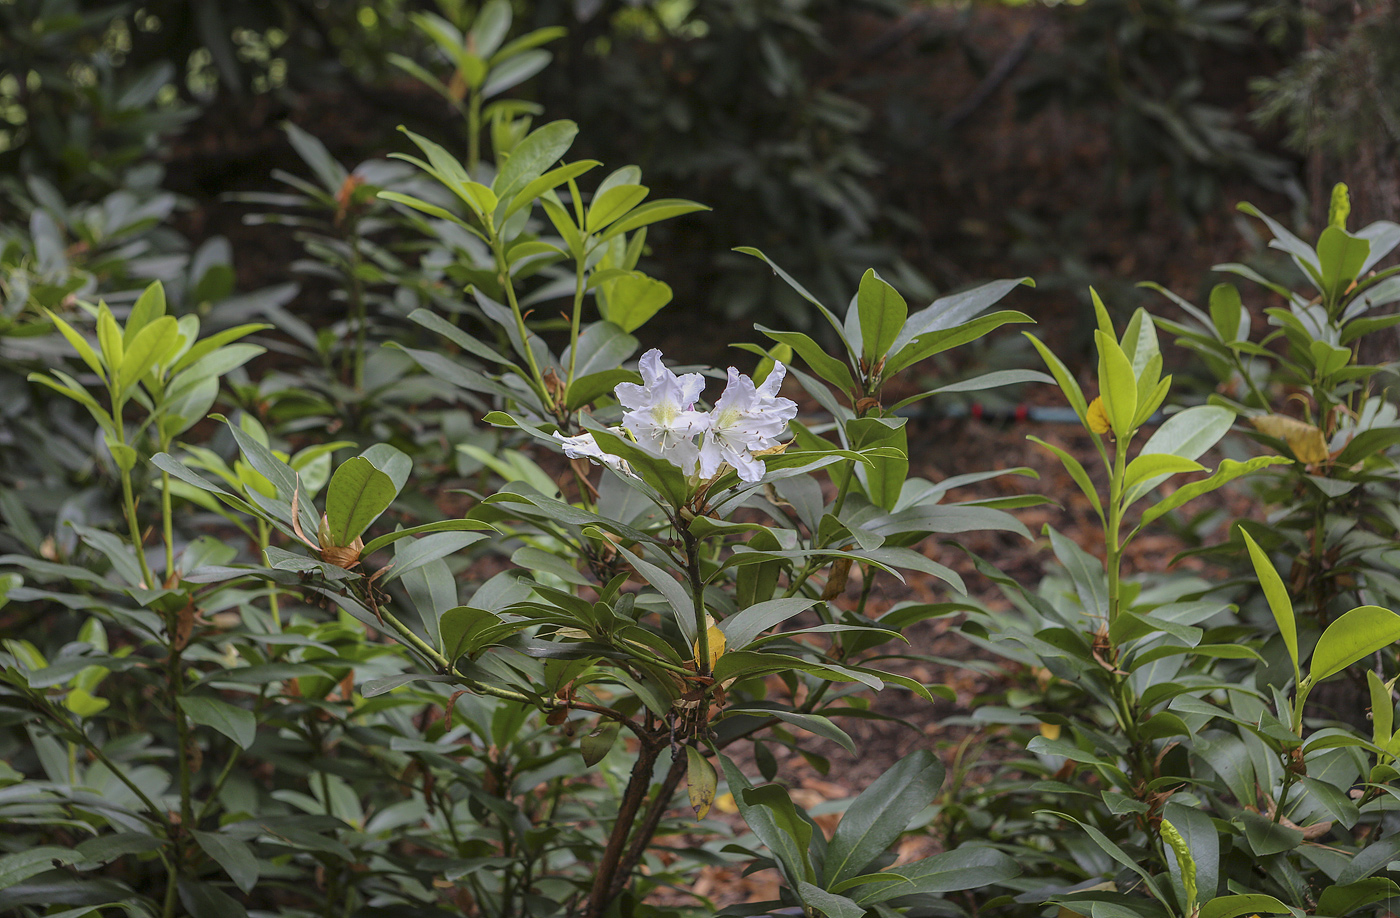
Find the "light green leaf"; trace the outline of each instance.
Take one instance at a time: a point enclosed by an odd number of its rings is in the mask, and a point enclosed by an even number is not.
[[[1322,291],[1328,303],[1334,303],[1356,279],[1369,254],[1371,245],[1369,241],[1352,235],[1344,230],[1330,225],[1322,231],[1317,247],[1317,254],[1322,280]]]
[[[124,345],[129,349],[136,335],[152,321],[165,315],[167,310],[164,288],[160,281],[155,281],[146,288],[133,306],[126,322],[123,338]]]
[[[106,376],[102,362],[99,358],[97,352],[85,338],[63,319],[51,311],[45,310],[50,319],[69,343],[77,352],[83,361],[105,382]]]
[[[123,398],[154,366],[172,357],[180,341],[178,322],[173,316],[162,316],[144,327],[133,339],[129,347],[125,349],[117,376],[118,396]]]
[[[1087,427],[1087,409],[1088,403],[1077,380],[1060,359],[1042,342],[1029,332],[1022,332],[1033,344],[1081,422]]]
[[[1121,441],[1126,441],[1132,432],[1132,426],[1137,408],[1137,380],[1130,361],[1117,342],[1109,335],[1097,330],[1095,336],[1100,355],[1099,370],[1100,393],[1115,437]]]
[[[671,301],[673,296],[672,289],[663,282],[636,271],[631,271],[606,281],[600,285],[603,293],[600,305],[605,305],[602,317],[629,333],[637,329]]]
[[[606,239],[624,232],[628,232],[656,222],[699,211],[708,211],[712,209],[696,202],[680,199],[659,199],[638,206],[607,229],[601,238]]]
[[[593,199],[586,213],[585,230],[591,234],[595,234],[627,213],[642,202],[650,191],[647,187],[639,184],[623,184],[611,187]]]
[[[532,132],[514,148],[493,183],[492,189],[501,198],[511,199],[533,181],[538,178],[567,152],[578,132],[577,125],[573,121],[561,120],[549,123]]]
[[[1389,688],[1374,671],[1367,669],[1367,676],[1373,731],[1373,743],[1377,746],[1384,748],[1391,740],[1394,728],[1394,705]]]
[[[1253,566],[1292,662],[1295,674],[1295,682],[1299,677],[1299,653],[1296,620],[1290,597],[1284,584],[1265,553],[1246,530],[1241,529]]]
[[[1356,608],[1344,614],[1329,625],[1319,640],[1311,658],[1309,680],[1315,684],[1339,672],[1359,660],[1400,640],[1400,615],[1378,606],[1369,605]],[[1251,554],[1256,549],[1251,540]]]
[[[1125,491],[1131,492],[1135,486],[1149,479],[1177,474],[1204,470],[1204,466],[1192,459],[1170,454],[1155,453],[1157,454],[1141,454],[1129,463],[1126,469],[1123,486]]]
[[[1242,463],[1227,459],[1222,461],[1215,472],[1210,477],[1184,485],[1162,500],[1144,510],[1139,528],[1148,524],[1175,509],[1202,495],[1218,489],[1236,478],[1268,466],[1287,463],[1291,460],[1275,456],[1260,456]]]
[[[1243,313],[1242,301],[1238,290],[1233,284],[1223,283],[1215,286],[1210,293],[1209,309],[1213,325],[1222,341],[1229,343],[1239,339],[1242,331],[1241,320]]]
[[[391,505],[397,494],[393,481],[364,457],[354,457],[340,466],[330,480],[326,494],[326,513],[331,541],[336,546],[348,546]]]
[[[908,316],[908,307],[904,299],[893,287],[878,276],[873,269],[868,269],[862,277],[858,289],[857,304],[862,342],[862,356],[872,365],[885,356],[903,328]]]

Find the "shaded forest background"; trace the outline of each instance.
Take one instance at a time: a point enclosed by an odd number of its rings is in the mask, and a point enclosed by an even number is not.
[[[1040,318],[1075,339],[1088,334],[1078,308],[1092,283],[1124,316],[1138,303],[1137,281],[1154,279],[1182,292],[1204,289],[1213,262],[1258,257],[1259,244],[1234,217],[1233,204],[1248,199],[1309,229],[1325,211],[1324,189],[1347,180],[1361,221],[1400,216],[1396,151],[1400,13],[1389,3],[1280,0],[1256,4],[1205,0],[1094,0],[1059,4],[824,0],[542,0],[515,3],[520,21],[568,29],[549,49],[552,61],[511,94],[535,99],[543,119],[567,117],[581,122],[582,155],[639,165],[655,194],[691,196],[714,206],[714,213],[653,235],[651,269],[679,292],[667,330],[780,313],[786,322],[811,323],[802,303],[756,262],[729,253],[734,245],[759,245],[828,302],[842,302],[871,263],[910,297],[924,299],[986,277],[1025,273],[1038,279]],[[400,147],[399,123],[455,146],[450,104],[403,70],[405,59],[439,74],[451,68],[411,24],[414,12],[429,9],[465,23],[471,3],[168,0],[135,4],[3,0],[0,4],[0,172],[6,184],[0,215],[11,237],[56,196],[72,206],[125,188],[142,197],[173,191],[172,223],[192,250],[215,235],[231,239],[239,290],[291,280],[298,247],[282,231],[243,224],[247,211],[227,194],[269,188],[273,169],[305,172],[280,126],[287,121],[306,129],[349,166]],[[300,292],[302,310],[332,309],[309,283]]]

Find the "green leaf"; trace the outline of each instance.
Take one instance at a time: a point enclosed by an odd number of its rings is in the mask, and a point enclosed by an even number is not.
[[[115,376],[122,363],[124,352],[122,333],[109,308],[104,303],[100,305],[96,325],[97,336],[103,362]]]
[[[576,178],[601,164],[595,160],[582,160],[564,165],[550,170],[528,184],[513,197],[504,214],[508,217],[523,207],[533,203],[535,199],[572,179]]]
[[[555,26],[536,29],[512,40],[499,49],[493,57],[493,62],[503,60],[567,35],[567,30],[562,27]]]
[[[604,240],[624,232],[628,232],[656,222],[699,211],[708,211],[712,208],[695,202],[681,199],[660,199],[639,205],[617,222],[611,225],[602,236]]]
[[[862,355],[872,366],[886,355],[901,331],[908,317],[908,307],[904,299],[893,287],[878,276],[873,269],[868,269],[862,277],[857,294],[857,304],[862,342]]]
[[[120,398],[124,398],[137,383],[156,365],[170,358],[179,344],[180,337],[177,319],[170,316],[162,316],[149,324],[134,337],[129,347],[125,349],[117,375],[117,388]]]
[[[650,191],[647,187],[639,184],[623,184],[610,187],[593,199],[586,213],[584,224],[585,231],[591,234],[595,234],[627,213],[642,202]]]
[[[533,181],[538,178],[567,152],[578,132],[577,125],[573,121],[561,120],[549,123],[531,133],[514,148],[492,184],[492,189],[499,198],[511,199]]]
[[[178,700],[179,705],[192,721],[200,725],[212,728],[228,737],[243,749],[249,748],[255,740],[257,726],[254,714],[250,711],[215,698],[200,696],[180,696]]]
[[[1295,682],[1299,680],[1299,653],[1296,621],[1290,597],[1284,584],[1265,553],[1245,529],[1241,529],[1255,571],[1290,657],[1295,675]]]
[[[613,392],[618,384],[625,382],[640,383],[641,378],[635,371],[618,368],[576,377],[566,390],[565,405],[572,411],[592,403],[602,395]]]
[[[362,554],[368,555],[393,543],[402,538],[438,532],[485,530],[494,531],[496,527],[483,521],[471,519],[459,519],[455,520],[444,520],[395,531],[376,538],[363,545]]]
[[[0,889],[7,888],[40,873],[53,869],[57,866],[71,864],[80,859],[79,853],[73,849],[53,846],[38,846],[0,857]]]
[[[64,706],[70,711],[80,718],[85,719],[92,717],[109,707],[110,702],[105,699],[96,697],[83,688],[72,688],[64,698]]]
[[[1141,449],[1140,456],[1152,453],[1174,455],[1196,460],[1217,443],[1230,429],[1236,416],[1230,409],[1217,406],[1202,405],[1189,408],[1172,415],[1151,435]]]
[[[734,763],[726,756],[720,754],[719,759],[731,794],[743,818],[758,839],[773,852],[781,870],[793,887],[801,881],[815,882],[815,876],[808,854],[811,826],[806,824],[806,837],[801,841],[804,832],[799,826],[788,826],[789,819],[797,819],[790,800],[786,800],[786,812],[748,800],[747,794],[752,792],[752,785]],[[785,799],[787,795],[777,788]]]
[[[246,909],[236,900],[211,884],[181,876],[178,882],[179,897],[186,914],[199,916],[199,918],[247,918]],[[298,832],[297,830],[285,829],[277,833],[285,839],[294,838],[301,840],[306,837],[320,838],[312,832]]]
[[[867,417],[848,420],[845,426],[852,449],[863,451],[883,447],[893,451],[893,455],[878,457],[857,467],[857,474],[872,503],[886,510],[893,510],[900,498],[909,470],[906,419]]]
[[[446,610],[439,619],[440,647],[447,659],[454,662],[463,655],[474,656],[484,648],[528,627],[531,623],[526,620],[505,622],[496,612],[464,606]]]
[[[1035,436],[1031,435],[1026,438],[1052,452],[1060,461],[1075,482],[1089,499],[1101,521],[1104,519],[1101,500],[1092,480],[1080,462],[1071,454],[1059,447],[1042,440]]]
[[[1393,833],[1383,839],[1373,842],[1361,850],[1356,855],[1337,875],[1335,881],[1337,885],[1344,886],[1352,884],[1369,877],[1373,874],[1386,868],[1389,863],[1400,856],[1400,833]]]
[[[363,457],[355,457],[342,464],[331,478],[326,493],[326,513],[332,545],[341,547],[348,546],[358,537],[390,506],[397,495],[397,491],[391,478]]]
[[[781,598],[758,603],[724,619],[718,626],[725,636],[728,649],[732,651],[741,650],[764,632],[812,607],[818,600],[807,598]]]
[[[1141,879],[1143,884],[1152,895],[1159,899],[1163,898],[1162,893],[1153,877],[1119,846],[1098,829],[1064,813],[1056,813],[1062,818],[1076,823],[1102,851],[1123,866],[1131,870]]]
[[[1154,453],[1156,454],[1141,454],[1129,463],[1126,469],[1123,485],[1125,491],[1130,492],[1138,485],[1150,479],[1188,472],[1202,471],[1205,467],[1192,459],[1170,454]]]
[[[631,271],[603,282],[600,286],[604,296],[600,301],[603,317],[629,333],[643,325],[673,298],[672,288],[663,282],[637,271]]]
[[[1394,704],[1389,689],[1374,671],[1367,669],[1367,676],[1373,731],[1373,744],[1383,748],[1389,743],[1394,731]]]
[[[987,315],[980,316],[953,328],[933,330],[919,335],[906,346],[887,358],[884,372],[886,378],[912,365],[942,352],[983,337],[1003,325],[1034,322],[1029,316],[1018,311],[1005,310]]]
[[[129,349],[136,335],[152,321],[166,315],[167,309],[164,289],[161,281],[155,281],[146,288],[133,306],[126,321],[123,338],[124,345]]]
[[[1390,879],[1383,877],[1371,877],[1346,885],[1333,885],[1323,890],[1318,899],[1317,908],[1317,915],[1335,916],[1339,918],[1365,906],[1400,895],[1400,886]]]
[[[1241,320],[1243,313],[1242,301],[1238,290],[1233,284],[1223,283],[1215,286],[1210,293],[1209,308],[1212,322],[1222,341],[1229,343],[1238,340],[1242,334]]]
[[[1200,809],[1179,803],[1169,802],[1163,810],[1163,815],[1177,830],[1189,849],[1196,868],[1196,883],[1199,903],[1213,899],[1219,886],[1220,850],[1220,840],[1219,833],[1210,817]],[[1169,864],[1175,878],[1180,870],[1180,864]]]
[[[755,328],[781,344],[787,345],[808,364],[815,373],[847,394],[855,392],[855,384],[846,364],[828,355],[825,349],[810,337],[802,333],[776,331],[757,324]]]
[[[856,894],[856,901],[865,906],[895,898],[914,894],[931,895],[977,888],[1002,883],[1019,875],[1022,868],[1008,855],[993,848],[976,845],[964,845],[956,849],[892,868],[885,872],[903,877],[907,883],[887,883],[867,886]]]
[[[1316,250],[1322,279],[1322,291],[1328,304],[1335,304],[1339,298],[1356,279],[1370,252],[1370,241],[1352,235],[1344,230],[1330,225],[1322,231]]]
[[[589,425],[587,430],[594,435],[595,440],[603,451],[624,459],[643,480],[654,488],[674,507],[683,507],[690,495],[690,487],[685,476],[677,466],[644,450],[632,441],[618,436],[603,428]]]
[[[591,767],[601,761],[612,748],[620,732],[621,724],[614,720],[603,719],[597,728],[582,737],[580,741],[580,753],[586,765]]]
[[[920,749],[903,758],[868,786],[848,807],[829,843],[824,868],[824,883],[829,887],[859,874],[897,840],[917,814],[933,802],[939,793],[945,773],[942,763],[929,751]]]
[[[1022,333],[1029,339],[1041,357],[1081,422],[1087,427],[1087,402],[1078,381],[1059,358],[1045,345],[1030,332]]]
[[[508,32],[513,18],[513,12],[509,0],[489,0],[482,7],[474,19],[468,34],[473,52],[483,58],[489,58],[497,51]]]
[[[396,544],[395,559],[393,565],[383,579],[384,583],[391,582],[434,561],[461,550],[488,537],[482,533],[445,531],[418,538],[406,543],[400,542]]]
[[[1381,607],[1368,605],[1350,610],[1330,624],[1317,643],[1310,664],[1309,680],[1315,684],[1339,672],[1359,660],[1400,640],[1400,615]],[[1258,548],[1250,540],[1251,553]]]
[[[766,718],[773,718],[795,726],[808,732],[836,743],[853,754],[857,753],[853,739],[830,719],[822,715],[810,714],[773,707],[751,707],[737,706],[729,709],[730,714],[743,714]]]
[[[45,310],[51,321],[69,343],[77,352],[83,361],[105,382],[106,378],[106,373],[97,352],[85,338],[63,319],[51,311]]]
[[[807,882],[799,882],[797,891],[798,895],[806,905],[814,908],[827,918],[862,918],[867,912],[865,908],[845,896],[830,892]]]
[[[747,822],[750,814],[761,810],[767,813],[773,828],[787,838],[775,837],[776,846],[764,835],[773,836],[772,832],[761,833],[753,822],[749,822],[750,828],[780,859],[794,852],[798,855],[787,864],[797,878],[805,877],[808,882],[814,882],[815,876],[811,863],[809,851],[813,830],[812,824],[800,817],[786,789],[777,784],[765,784],[760,786],[742,788],[735,796],[736,803],[742,801],[741,812]]]
[[[1290,909],[1282,902],[1271,896],[1260,894],[1218,896],[1202,906],[1199,918],[1236,918],[1248,914],[1290,914]]]
[[[1170,495],[1144,510],[1139,528],[1148,524],[1175,509],[1202,495],[1218,489],[1229,482],[1244,475],[1268,466],[1289,463],[1288,459],[1275,456],[1262,456],[1253,458],[1243,463],[1228,459],[1222,461],[1215,473],[1205,479],[1191,482],[1177,489]]]
[[[238,888],[248,894],[256,884],[259,874],[257,861],[247,843],[225,833],[194,830],[192,834],[201,848],[223,868],[225,872]]]

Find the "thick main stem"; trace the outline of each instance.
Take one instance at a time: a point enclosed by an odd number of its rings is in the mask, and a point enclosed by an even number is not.
[[[615,874],[609,892],[609,898],[614,898],[622,892],[633,871],[641,860],[654,837],[675,793],[686,773],[687,755],[673,753],[672,764],[658,792],[649,805]]]
[[[656,760],[661,748],[643,740],[603,855],[598,864],[595,878],[590,893],[585,918],[601,918],[612,898],[614,879],[618,875],[623,853],[635,819],[646,797]]]

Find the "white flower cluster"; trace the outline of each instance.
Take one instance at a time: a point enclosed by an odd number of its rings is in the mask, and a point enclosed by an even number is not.
[[[714,476],[725,463],[734,468],[742,481],[758,482],[766,467],[754,454],[780,445],[778,439],[798,412],[796,403],[777,394],[787,370],[778,362],[760,386],[730,366],[726,388],[708,413],[694,409],[706,383],[698,372],[678,376],[663,365],[660,351],[654,348],[643,355],[638,365],[644,384],[622,383],[614,391],[625,412],[621,428],[612,428],[616,434],[630,433],[641,448],[672,463],[688,475]],[[618,471],[629,471],[621,458],[604,452],[590,432],[570,438],[555,432],[569,458],[587,458]]]

